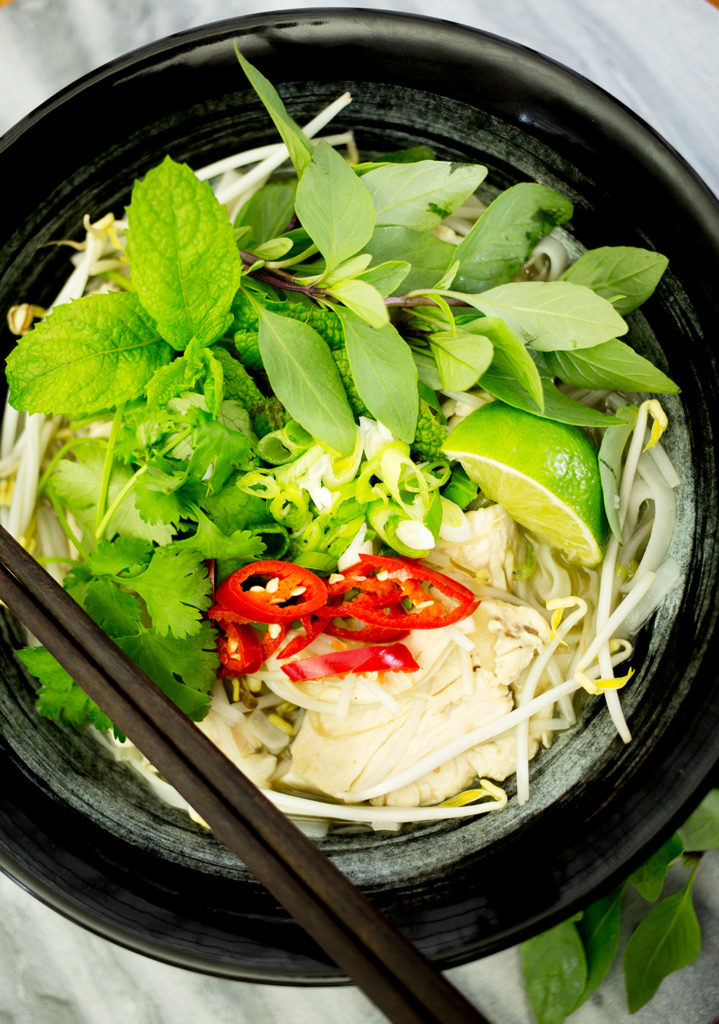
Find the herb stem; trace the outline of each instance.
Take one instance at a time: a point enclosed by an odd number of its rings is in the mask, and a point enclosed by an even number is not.
[[[108,494],[110,478],[114,459],[114,451],[124,412],[124,403],[121,403],[116,410],[113,420],[104,459],[103,469],[96,513],[96,532],[99,527],[106,505]]]
[[[121,489],[107,509],[95,531],[95,538],[98,542],[102,537],[109,522],[127,495],[132,489],[137,481],[148,470],[148,464],[145,464],[133,474]]]
[[[410,294],[401,296],[391,296],[384,299],[385,305],[405,308],[409,308],[417,306],[441,306],[441,303],[427,296]],[[458,298],[449,297],[444,299],[447,305],[454,306],[469,306],[470,304]]]
[[[70,526],[66,515],[60,503],[56,497],[50,494],[49,497],[61,527],[68,539],[78,552],[82,560],[88,562],[89,555],[84,548],[81,542]]]

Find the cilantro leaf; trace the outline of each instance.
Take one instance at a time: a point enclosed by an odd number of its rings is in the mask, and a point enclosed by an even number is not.
[[[105,445],[99,440],[96,444],[88,443],[77,448],[74,459],[61,459],[49,482],[49,488],[72,513],[88,538],[94,535],[96,508],[100,495]],[[171,541],[174,531],[170,523],[148,524],[140,515],[136,505],[134,490],[130,490],[108,522],[107,535],[121,534],[126,537],[151,541],[164,545]],[[132,476],[132,470],[115,462],[113,466],[108,489],[108,504],[112,502]]]
[[[102,731],[106,731],[112,728],[112,722],[75,682],[45,647],[27,647],[17,652],[17,656],[31,675],[38,679],[40,684],[36,704],[37,712],[43,717],[58,721],[65,726],[72,726],[78,729],[89,723]]]
[[[135,663],[193,720],[198,721],[204,717],[209,709],[210,701],[208,694],[214,686],[219,661],[215,649],[215,636],[213,628],[207,622],[203,622],[198,633],[181,639],[168,636],[162,636],[151,630],[141,627],[137,635],[117,638],[116,642]]]
[[[173,547],[198,553],[202,558],[227,559],[237,559],[246,563],[259,559],[265,551],[265,545],[260,536],[253,530],[236,529],[229,535],[222,531],[196,507],[195,514],[198,524],[195,534],[175,543]]]
[[[58,306],[51,315],[22,338],[7,359],[7,374],[12,402],[16,410],[73,416],[91,414],[137,398],[157,369],[169,361],[172,355],[170,347],[160,338],[156,325],[140,305],[135,294],[127,292],[90,295],[74,302]]]
[[[202,563],[203,556],[198,552],[181,548],[176,543],[156,549],[148,566],[143,572],[124,581],[142,597],[152,620],[153,629],[161,635],[171,634],[178,639],[198,632],[201,618],[201,612],[209,608],[211,601],[209,594],[210,582]]]
[[[208,184],[199,180],[187,165],[176,163],[168,156],[134,187],[128,213],[129,226],[127,251],[132,270],[132,283],[142,304],[156,320],[159,333],[178,350],[183,350],[192,337],[204,344],[220,337],[228,325],[230,305],[240,282],[241,260],[225,207],[218,202]]]
[[[126,569],[138,571],[147,564],[152,553],[152,545],[145,540],[128,538],[117,538],[113,541],[105,540],[100,541],[88,561],[89,568],[96,576],[114,576]]]

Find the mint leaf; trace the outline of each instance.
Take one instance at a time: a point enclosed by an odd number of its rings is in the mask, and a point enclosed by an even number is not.
[[[72,726],[78,729],[89,723],[101,730],[106,731],[112,728],[112,722],[74,681],[66,671],[44,647],[28,647],[17,652],[17,656],[31,675],[38,679],[39,684],[36,708],[41,717],[59,721],[63,726]]]
[[[202,344],[220,337],[228,325],[230,305],[240,283],[241,261],[225,207],[220,205],[206,182],[200,182],[189,167],[166,157],[160,165],[150,170],[144,179],[135,184],[129,209],[127,253],[131,264],[131,280],[141,303],[156,320],[159,333],[178,350],[183,350],[193,336]]]
[[[674,861],[680,857],[683,851],[683,844],[679,835],[675,834],[666,842],[644,863],[630,875],[629,881],[648,902],[655,902],[660,897],[668,870]]]
[[[620,912],[625,886],[623,883],[618,889],[591,904],[584,912],[576,925],[584,946],[588,969],[587,982],[582,997],[582,1003],[597,989],[609,970],[617,951],[620,937]]]
[[[378,329],[371,328],[352,310],[337,308],[344,328],[346,348],[353,379],[360,397],[373,416],[387,427],[399,439],[409,443],[414,439],[419,406],[417,386],[417,371],[410,348],[393,325],[388,324]]]
[[[375,214],[371,198],[362,182],[341,156],[327,142],[319,142],[315,150],[312,162],[308,164],[297,189],[295,208],[302,225],[324,258],[328,269],[331,270],[360,251],[371,237],[375,223]]]
[[[202,562],[203,556],[196,551],[181,549],[176,543],[156,549],[148,566],[141,574],[121,580],[143,597],[152,621],[153,630],[163,636],[170,634],[180,639],[198,632],[203,611],[210,607],[210,582]]]
[[[430,230],[448,216],[474,192],[487,174],[487,168],[480,165],[462,164],[430,160],[423,160],[407,164],[390,163],[364,174],[360,180],[369,192],[375,209],[377,225],[400,225],[422,231]]]
[[[598,389],[604,388],[661,393],[677,393],[680,389],[668,376],[624,342],[614,339],[602,344],[572,352],[546,352],[547,364],[552,373],[567,383],[579,387]]]
[[[287,228],[294,214],[294,204],[297,185],[297,179],[286,181],[269,183],[259,188],[242,207],[235,218],[234,227],[245,226],[250,228],[249,232],[242,235],[241,245],[244,250],[254,251],[255,247],[277,237]]]
[[[522,944],[522,965],[527,995],[538,1024],[560,1024],[577,1006],[581,1000],[587,981],[587,964],[584,949],[574,921],[566,921]]]
[[[299,126],[289,115],[275,88],[267,78],[243,56],[235,44],[236,56],[252,87],[267,110],[288,150],[290,157],[297,173],[301,176],[312,158],[313,151],[310,143]]]
[[[197,722],[203,719],[210,707],[209,694],[214,686],[219,661],[215,649],[215,634],[213,628],[204,621],[195,635],[180,639],[169,636],[163,636],[142,627],[137,635],[117,638],[116,642],[125,652],[156,684],[171,699],[191,718]]]
[[[503,319],[515,334],[529,347],[541,351],[587,348],[601,344],[627,332],[627,325],[610,303],[586,287],[563,281],[545,282],[529,282],[507,283],[475,295],[449,292],[450,296],[456,294],[487,315]]]
[[[58,306],[47,319],[24,336],[10,354],[7,361],[7,375],[12,403],[17,410],[76,417],[111,408],[140,396],[154,372],[172,358],[172,350],[159,336],[157,327],[140,305],[136,294],[120,292],[87,296],[80,300]]]
[[[625,315],[641,305],[654,291],[668,264],[667,258],[659,253],[635,247],[619,246],[604,246],[585,253],[564,272],[561,279],[589,287],[612,303],[620,314]]]
[[[509,282],[526,261],[537,242],[555,227],[572,217],[573,209],[571,202],[555,191],[539,184],[524,182],[506,189],[491,203],[457,247],[456,258],[460,260],[460,267],[453,286],[461,291],[478,292]]]
[[[702,851],[719,848],[719,789],[713,789],[679,830],[686,851]]]
[[[650,1000],[663,980],[667,975],[692,963],[699,954],[701,947],[701,934],[691,899],[694,876],[693,872],[688,882],[680,891],[656,904],[641,922],[628,940],[624,955],[625,985],[629,1012],[634,1013]]]
[[[488,369],[493,357],[493,346],[487,337],[477,333],[464,333],[460,330],[456,333],[448,332],[437,332],[429,336],[430,346],[435,359],[442,383],[442,387],[450,391],[465,391],[474,386],[481,375]]]
[[[293,418],[318,440],[344,454],[350,454],[354,449],[356,434],[354,419],[334,360],[326,343],[315,330],[305,323],[273,313],[260,307],[259,347],[272,389]]]

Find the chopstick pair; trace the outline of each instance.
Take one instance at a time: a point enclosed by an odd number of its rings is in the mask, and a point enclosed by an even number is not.
[[[146,676],[18,542],[0,526],[0,598],[119,728],[142,752],[291,915],[391,1021],[412,1024],[436,1021],[445,1024],[489,1024],[486,1020],[317,848]]]

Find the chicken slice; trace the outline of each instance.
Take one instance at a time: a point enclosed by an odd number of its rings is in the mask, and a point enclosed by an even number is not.
[[[479,581],[504,590],[508,589],[514,567],[513,551],[518,543],[517,527],[502,505],[494,505],[465,513],[472,532],[471,538],[460,542],[440,540],[434,550],[447,556],[459,568],[475,576]]]

